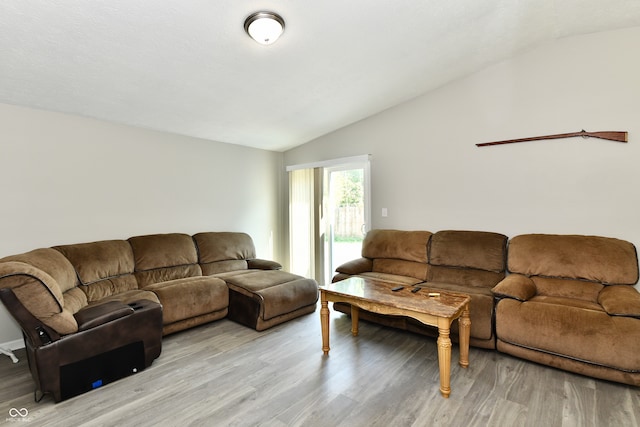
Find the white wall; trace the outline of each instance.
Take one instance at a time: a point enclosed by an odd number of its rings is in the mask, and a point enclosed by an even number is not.
[[[36,248],[109,239],[124,239],[136,235],[171,232],[195,233],[201,231],[245,231],[253,237],[259,257],[281,260],[281,224],[280,197],[282,154],[278,153],[118,125],[85,118],[0,104],[0,180],[2,187],[0,206],[0,257],[25,252]],[[22,339],[17,325],[0,303],[0,344]]]
[[[536,48],[418,98],[330,134],[285,153],[285,166],[363,154],[372,154],[372,227],[377,228],[421,229],[433,231],[445,229],[471,229],[501,232],[510,236],[528,232],[595,234],[627,239],[640,248],[640,191],[638,187],[638,161],[640,157],[640,43],[640,27],[565,39]],[[474,144],[498,140],[579,131],[584,128],[589,131],[624,130],[629,132],[628,144],[594,139],[575,138],[479,148]],[[388,218],[381,217],[382,207],[388,208]]]

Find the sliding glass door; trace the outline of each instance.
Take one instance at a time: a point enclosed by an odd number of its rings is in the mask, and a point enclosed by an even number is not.
[[[367,174],[365,165],[344,165],[325,169],[325,181],[326,185],[325,202],[327,209],[327,236],[325,250],[325,273],[328,278],[332,277],[337,267],[346,262],[360,257],[363,239],[368,227],[368,194],[366,182]]]
[[[295,273],[314,278],[320,283],[330,283],[336,267],[345,262],[360,257],[363,237],[369,228],[370,215],[369,156],[360,156],[349,158],[287,167],[289,174],[289,236],[290,270]]]

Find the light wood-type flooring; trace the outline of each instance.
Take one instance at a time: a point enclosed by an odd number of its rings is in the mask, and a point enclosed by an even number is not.
[[[461,369],[457,363],[459,352],[453,345],[450,399],[445,399],[440,395],[436,343],[434,339],[365,322],[360,322],[360,336],[351,337],[349,318],[332,310],[330,322],[331,351],[327,357],[322,355],[319,310],[314,313],[260,333],[225,319],[165,337],[161,356],[146,370],[98,389],[57,404],[47,395],[39,404],[33,401],[33,386],[23,350],[15,352],[21,361],[14,365],[8,357],[0,357],[0,425],[23,426],[137,426],[431,426],[636,426],[640,424],[640,388],[583,377],[490,351],[471,348],[469,369]]]

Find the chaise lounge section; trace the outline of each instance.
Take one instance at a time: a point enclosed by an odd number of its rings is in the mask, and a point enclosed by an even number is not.
[[[228,318],[251,328],[261,331],[305,314],[315,312],[318,296],[318,285],[315,280],[290,273],[281,270],[281,265],[273,261],[257,259],[253,242],[246,233],[210,232],[193,235],[199,253],[199,262],[204,273],[225,280],[229,295]]]

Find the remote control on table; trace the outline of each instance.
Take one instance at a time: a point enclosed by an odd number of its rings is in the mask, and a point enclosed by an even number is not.
[[[404,289],[404,286],[398,286],[391,289],[391,290],[395,292]]]

